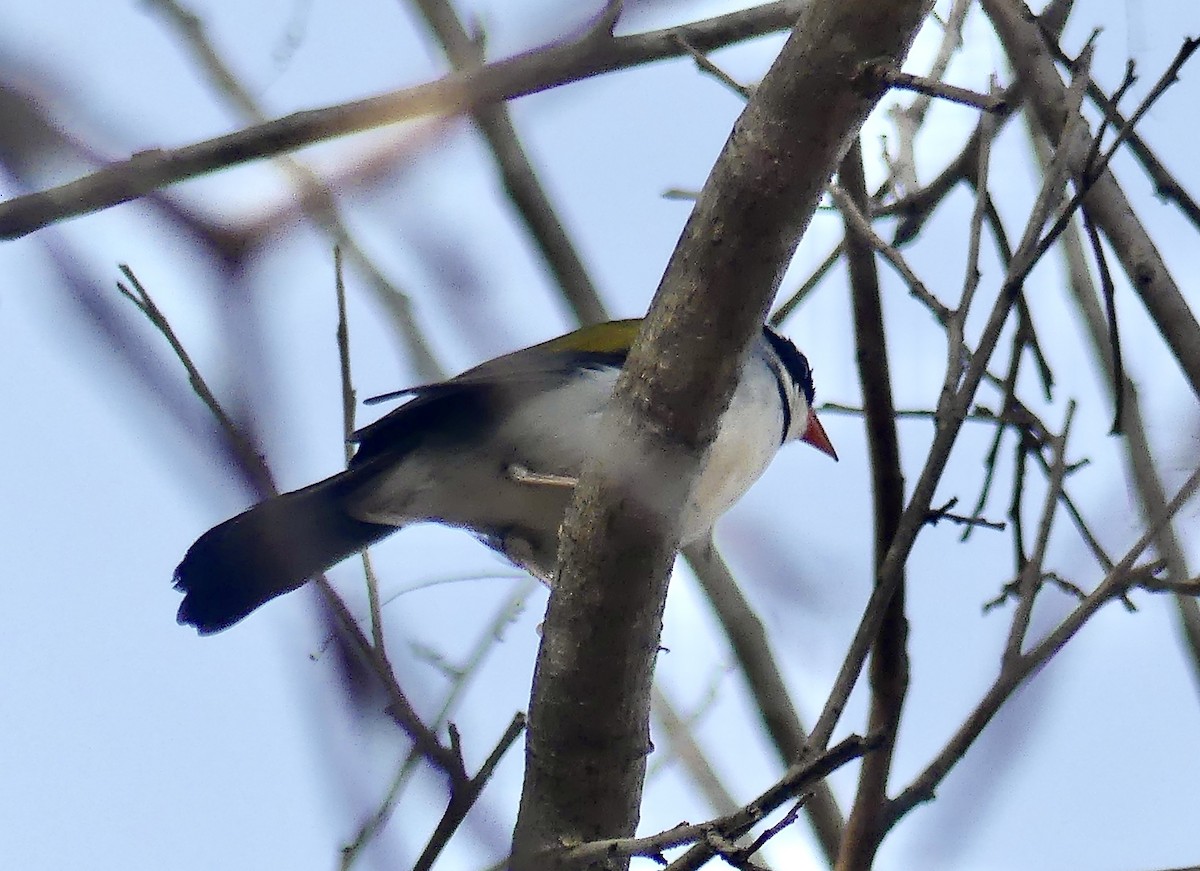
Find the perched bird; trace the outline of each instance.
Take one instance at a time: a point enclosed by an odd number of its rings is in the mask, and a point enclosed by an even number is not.
[[[176,619],[206,635],[227,628],[270,599],[297,588],[310,578],[407,524],[429,520],[468,529],[518,565],[549,582],[556,567],[559,529],[584,460],[603,448],[598,424],[640,322],[629,320],[599,324],[483,363],[449,380],[375,398],[411,397],[407,402],[353,435],[359,447],[348,469],[305,488],[270,498],[205,533],[192,545],[174,574],[174,586],[185,594]],[[835,451],[812,409],[813,385],[808,361],[790,341],[766,326],[748,353],[741,381],[723,417],[682,518],[684,544],[706,535],[720,516],[749,489],[784,443],[802,439],[835,459]]]

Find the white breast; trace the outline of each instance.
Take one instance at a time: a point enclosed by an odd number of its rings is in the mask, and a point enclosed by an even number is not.
[[[353,516],[372,522],[399,525],[420,520],[435,520],[488,534],[511,526],[541,531],[552,562],[552,544],[571,494],[569,485],[518,483],[505,473],[515,464],[538,476],[576,477],[586,458],[601,451],[620,452],[620,446],[605,444],[601,419],[617,376],[617,370],[589,370],[569,387],[551,389],[517,404],[488,438],[466,452],[460,444],[444,450],[423,448],[410,453],[395,467],[384,472],[354,497]],[[720,516],[734,504],[761,475],[780,447],[784,416],[775,375],[761,359],[753,360],[724,417],[681,520],[684,544],[706,535]],[[672,474],[667,463],[643,460],[637,475],[646,485],[648,500],[664,490],[660,476]]]
[[[777,382],[773,373],[758,361],[752,361],[745,378],[735,393],[730,406],[722,418],[716,439],[697,480],[683,518],[683,544],[706,536],[721,515],[736,503],[763,473],[781,446],[784,415]]]

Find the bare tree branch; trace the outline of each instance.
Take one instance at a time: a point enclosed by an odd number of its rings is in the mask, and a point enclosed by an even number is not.
[[[938,98],[991,112],[1006,112],[1008,108],[1003,98],[990,94],[983,94],[964,88],[951,85],[937,79],[919,76],[903,72],[887,64],[879,64],[870,69],[870,74],[879,77],[883,83],[891,87],[915,91],[924,95]]]
[[[1127,378],[1120,387],[1124,397],[1120,430],[1124,436],[1127,472],[1136,490],[1144,519],[1155,517],[1167,501],[1165,490],[1153,461],[1137,391],[1132,381]],[[1099,303],[1077,228],[1072,224],[1065,232],[1063,250],[1069,277],[1068,287],[1086,330],[1092,355],[1107,384],[1115,386],[1109,345],[1106,339],[1105,317]],[[1194,680],[1200,685],[1200,606],[1193,597],[1178,596],[1175,600],[1180,626]],[[1189,577],[1187,560],[1173,524],[1166,523],[1155,542],[1157,553],[1166,560],[1170,577],[1180,579]],[[1038,129],[1031,129],[1035,151],[1044,163],[1048,158],[1049,147]]]
[[[1163,528],[1200,487],[1200,470],[1196,470],[1175,496],[1149,524],[1143,535],[1085,600],[1045,638],[1028,651],[1009,660],[977,706],[939,754],[905,790],[891,802],[892,824],[918,804],[931,799],[937,786],[979,735],[1001,706],[1019,686],[1061,649],[1104,604],[1117,598],[1132,585],[1144,582],[1145,575],[1133,565]]]
[[[506,105],[502,102],[478,106],[471,114],[493,153],[505,188],[522,222],[558,283],[579,322],[584,325],[606,321],[608,317],[587,269],[566,231],[521,144]],[[482,64],[482,36],[475,38],[468,34],[448,0],[409,0],[420,12],[456,69],[464,71]]]
[[[460,757],[442,743],[434,732],[425,725],[401,688],[390,663],[382,651],[375,648],[363,633],[347,607],[323,576],[314,579],[334,622],[334,629],[343,635],[352,651],[367,664],[387,693],[389,704],[386,712],[410,738],[416,750],[447,776],[452,794],[469,780]],[[168,321],[128,266],[121,268],[130,285],[118,284],[119,292],[135,304],[164,337],[183,366],[197,395],[218,421],[227,438],[237,446],[243,443],[239,428],[223,409],[190,357]],[[260,495],[265,498],[278,492],[265,461],[250,449],[244,460],[252,468],[259,468],[255,480],[262,488]]]
[[[404,348],[421,378],[436,378],[439,368],[432,351],[417,324],[408,295],[392,281],[357,241],[346,225],[332,188],[301,160],[287,153],[277,155],[277,162],[298,190],[300,206],[312,221],[323,229],[368,279],[368,288],[374,291],[380,304],[393,314],[403,340]],[[268,123],[266,114],[253,96],[224,61],[209,39],[202,20],[175,0],[148,0],[148,6],[163,16],[217,92],[249,122],[261,125]],[[1,216],[7,204],[0,204]]]
[[[732,814],[698,825],[681,825],[646,838],[624,838],[599,840],[567,848],[562,855],[582,867],[582,861],[591,861],[590,867],[614,867],[619,860],[635,855],[658,857],[664,849],[694,843],[697,847],[668,867],[669,871],[683,871],[696,868],[713,855],[712,846],[703,840],[713,832],[726,841],[740,837],[766,816],[846,763],[874,750],[879,740],[873,736],[864,737],[850,736],[812,762],[792,766],[782,779],[755,799]]]
[[[126,202],[173,183],[249,161],[275,156],[324,140],[427,115],[453,115],[609,72],[683,54],[678,38],[703,51],[792,26],[803,4],[790,0],[773,3],[687,25],[630,36],[614,37],[602,25],[577,39],[544,47],[418,86],[331,107],[308,110],[196,144],[171,150],[151,149],[66,185],[0,202],[0,239],[17,238],[54,222]]]
[[[943,391],[937,414],[938,427],[924,465],[895,534],[889,551],[878,571],[878,580],[812,736],[813,747],[825,747],[842,713],[891,600],[902,579],[903,567],[925,521],[950,454],[1008,317],[1021,293],[1022,283],[1034,265],[1043,228],[1069,172],[1075,153],[1086,149],[1090,143],[1084,128],[1076,123],[1061,143],[1046,173],[1042,188],[1032,209],[1022,241],[1013,258],[969,364],[959,380],[956,391]],[[1077,108],[1082,95],[1083,83],[1078,74],[1068,96]],[[1086,52],[1082,65],[1085,74],[1090,52]]]
[[[874,534],[874,569],[879,569],[892,542],[903,511],[905,495],[878,274],[874,258],[880,240],[873,233],[864,234],[858,225],[870,229],[862,213],[869,208],[861,148],[856,142],[842,162],[837,177],[846,190],[837,197],[847,230],[846,243],[854,321],[855,346],[871,469]],[[901,714],[909,683],[908,626],[905,610],[904,582],[902,578],[888,605],[872,648],[869,675],[871,692],[868,731],[882,736],[882,746],[864,759],[859,776],[858,787],[835,866],[840,871],[870,868],[885,831],[883,814],[887,797],[887,787]]]
[[[525,715],[519,712],[513,718],[508,727],[477,773],[461,788],[453,792],[449,803],[422,853],[413,867],[413,871],[428,871],[432,866],[479,797],[503,756],[521,734],[525,725]],[[458,733],[451,727],[452,738]]]
[[[648,743],[647,724],[651,679],[669,573],[680,536],[678,513],[689,492],[700,456],[715,436],[717,418],[730,400],[746,350],[762,323],[783,272],[835,166],[879,95],[861,91],[858,74],[861,63],[882,57],[900,61],[930,4],[921,0],[885,4],[821,0],[806,6],[794,31],[740,117],[699,198],[615,390],[602,424],[622,455],[597,458],[585,466],[563,528],[559,573],[550,599],[534,682],[525,781],[514,841],[514,869],[563,867],[539,853],[562,842],[632,835],[637,819]]]
[[[1003,663],[1010,663],[1020,656],[1030,621],[1036,596],[1040,589],[1046,550],[1061,496],[1066,469],[1066,445],[1075,408],[1073,400],[1068,406],[1068,411],[1062,434],[1051,441],[1054,455],[1033,553],[1022,568],[1015,584],[1018,601],[1003,655]]]
[[[838,184],[830,184],[829,189],[830,195],[841,212],[848,231],[866,243],[868,247],[881,254],[897,271],[909,287],[911,295],[922,303],[943,326],[950,321],[951,310],[933,295],[908,265],[903,256],[896,247],[887,243],[875,232],[860,205]],[[847,255],[853,264],[854,260],[847,249]]]
[[[712,541],[704,541],[686,546],[682,552],[698,579],[715,611],[756,704],[764,727],[784,765],[790,765],[804,756],[808,738],[769,642],[762,622],[742,593],[727,565]],[[821,782],[813,785],[813,796],[804,805],[822,850],[831,866],[835,861],[842,836],[843,820],[839,806],[827,783]]]
[[[1138,294],[1196,395],[1200,397],[1200,326],[1149,235],[1137,217],[1111,171],[1106,170],[1087,187],[1084,207],[1100,230],[1111,243],[1134,290]],[[1055,69],[1036,19],[1021,0],[980,0],[992,22],[1037,114],[1040,123],[1053,145],[1058,143],[1066,125],[1073,120],[1063,113],[1065,89]],[[1071,168],[1076,178],[1084,178],[1088,172],[1081,161]],[[1188,43],[1194,49],[1198,43]]]

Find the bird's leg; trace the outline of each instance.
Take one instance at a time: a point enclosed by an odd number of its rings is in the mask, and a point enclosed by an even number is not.
[[[546,473],[534,472],[527,467],[517,463],[511,463],[507,468],[508,476],[517,483],[566,487],[574,487],[578,482],[578,477]]]
[[[540,559],[537,549],[532,541],[516,530],[510,530],[500,536],[499,542],[501,551],[511,562],[528,572],[535,578],[549,588],[553,587],[554,575],[552,568],[544,564],[544,559]]]

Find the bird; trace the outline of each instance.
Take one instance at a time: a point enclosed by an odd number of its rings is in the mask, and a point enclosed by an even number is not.
[[[352,435],[358,447],[346,469],[302,489],[273,496],[205,532],[190,547],[174,573],[174,587],[184,594],[176,619],[205,636],[230,627],[273,598],[301,587],[306,581],[408,524],[430,521],[467,529],[522,569],[551,584],[557,560],[559,530],[584,461],[602,448],[599,422],[641,322],[635,319],[601,323],[487,361],[447,380],[373,397],[369,402],[405,399],[404,403]],[[837,461],[837,453],[813,410],[814,388],[809,362],[790,340],[766,325],[748,349],[740,379],[682,513],[682,545],[709,535],[718,518],[750,488],[785,443],[803,440]]]

